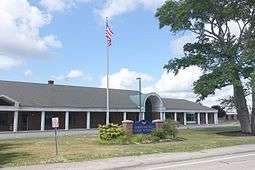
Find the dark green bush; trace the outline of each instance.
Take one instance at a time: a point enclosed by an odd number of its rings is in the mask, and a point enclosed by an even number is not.
[[[159,138],[160,139],[166,139],[166,134],[164,130],[162,129],[154,129],[151,134],[151,135]]]
[[[169,119],[165,121],[163,125],[163,128],[162,128],[166,136],[166,138],[176,138],[178,133],[177,124],[175,121]]]
[[[120,126],[116,124],[109,124],[107,125],[100,125],[98,129],[99,131],[99,137],[101,141],[101,142],[105,143],[106,141],[106,143],[110,141],[116,140],[120,138],[125,136],[125,133],[122,127],[123,126]]]
[[[160,129],[154,129],[151,134],[151,135],[160,139],[175,139],[177,137],[178,131],[176,122],[172,120],[166,120],[164,123],[162,128]]]

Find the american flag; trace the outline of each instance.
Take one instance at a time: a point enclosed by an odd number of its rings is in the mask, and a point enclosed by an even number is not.
[[[108,47],[111,46],[112,42],[112,39],[113,33],[111,29],[108,24],[108,20],[106,20],[106,31],[105,29],[106,42]]]

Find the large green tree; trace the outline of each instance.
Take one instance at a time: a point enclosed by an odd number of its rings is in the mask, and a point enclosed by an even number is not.
[[[214,94],[216,89],[220,89],[227,86],[233,86],[233,91],[234,101],[241,127],[243,133],[251,133],[251,127],[248,109],[245,96],[245,92],[242,80],[250,78],[254,69],[254,57],[255,51],[252,46],[254,38],[255,24],[255,0],[182,0],[176,1],[172,0],[168,0],[162,7],[157,10],[156,16],[159,20],[161,28],[165,26],[169,26],[171,31],[175,33],[186,31],[190,32],[196,36],[196,43],[188,43],[184,45],[184,56],[181,58],[175,58],[170,60],[164,68],[170,71],[174,71],[177,75],[179,70],[190,66],[195,65],[203,69],[205,73],[198,81],[194,82],[194,92],[199,95],[200,100],[202,100],[211,94]]]

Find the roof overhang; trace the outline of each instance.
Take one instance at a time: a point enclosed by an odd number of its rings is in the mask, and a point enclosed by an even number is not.
[[[14,107],[19,107],[19,104],[21,104],[17,101],[8,96],[4,95],[0,95],[0,99],[2,99],[8,102],[13,103],[14,103]]]

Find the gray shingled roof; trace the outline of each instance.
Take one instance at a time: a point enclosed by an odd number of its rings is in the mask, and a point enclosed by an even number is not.
[[[175,99],[167,98],[163,98],[164,106],[167,108],[165,109],[174,110],[186,110],[203,111],[215,111],[214,109],[201,105],[197,103],[192,102],[187,100],[181,99]]]
[[[21,106],[42,107],[62,107],[85,108],[106,108],[106,90],[102,88],[82,87],[75,86],[55,85],[41,84],[20,82],[0,81],[0,95],[5,95],[19,102],[20,102]],[[111,97],[110,100],[110,107],[113,109],[137,109],[137,107],[129,98],[130,95],[134,95],[138,93],[137,91],[125,90],[119,90],[111,89],[110,92]]]
[[[55,85],[32,83],[23,82],[5,81],[0,81],[0,95],[5,95],[19,102],[22,107],[60,107],[83,108],[106,108],[106,89],[102,88],[84,87],[61,85]],[[138,108],[134,101],[131,100],[131,96],[134,96],[138,94],[138,91],[127,90],[111,89],[110,92],[110,109],[136,109]],[[167,109],[176,110],[212,110],[212,109],[186,100],[178,99],[163,99],[164,104]]]

